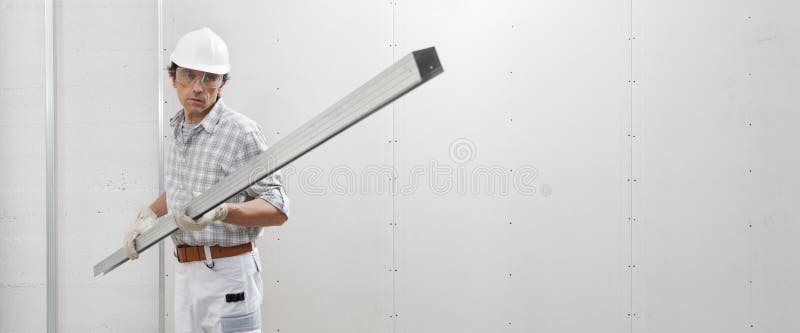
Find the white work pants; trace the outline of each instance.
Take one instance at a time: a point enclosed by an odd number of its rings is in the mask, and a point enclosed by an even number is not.
[[[174,316],[176,333],[198,333],[261,332],[261,310],[263,287],[260,271],[260,258],[256,248],[252,252],[226,258],[214,259],[212,265],[205,261],[199,261],[175,264],[175,312]]]

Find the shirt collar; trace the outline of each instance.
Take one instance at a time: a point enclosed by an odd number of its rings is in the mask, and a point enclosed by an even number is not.
[[[208,133],[213,133],[214,128],[218,123],[222,115],[222,110],[224,107],[224,103],[220,97],[216,102],[209,113],[208,113],[200,123],[200,126],[204,128]]]
[[[222,115],[222,110],[225,106],[223,101],[220,97],[210,111],[203,119],[198,125],[209,133],[213,133],[214,128],[218,123]],[[172,128],[183,122],[185,117],[183,108],[177,112],[170,118],[169,123]]]

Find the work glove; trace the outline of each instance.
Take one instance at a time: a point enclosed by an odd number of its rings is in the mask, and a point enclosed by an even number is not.
[[[181,230],[188,231],[198,231],[203,229],[210,223],[214,221],[222,221],[228,216],[228,206],[224,203],[207,212],[196,220],[186,215],[183,209],[177,211],[172,215],[176,224]],[[192,197],[195,198],[201,194],[200,192],[192,192]]]
[[[144,207],[140,209],[135,221],[126,233],[124,237],[124,241],[123,246],[127,255],[130,260],[135,260],[140,256],[135,247],[134,240],[141,234],[152,227],[153,223],[157,218],[157,215],[148,207]]]

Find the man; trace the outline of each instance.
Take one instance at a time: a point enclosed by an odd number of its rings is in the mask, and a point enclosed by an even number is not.
[[[170,58],[172,62],[168,72],[183,108],[169,121],[173,129],[168,148],[165,192],[149,206],[141,209],[131,229],[126,233],[124,246],[130,259],[139,258],[132,241],[149,227],[157,217],[171,212],[179,229],[171,236],[177,248],[178,261],[175,268],[175,332],[260,332],[261,319],[262,283],[260,272],[260,260],[255,244],[264,227],[281,225],[287,220],[288,200],[277,172],[251,186],[196,220],[184,214],[183,210],[193,196],[208,189],[267,148],[265,139],[258,125],[252,120],[226,106],[219,95],[227,81],[230,68],[227,46],[223,40],[207,27],[187,33],[178,41]]]

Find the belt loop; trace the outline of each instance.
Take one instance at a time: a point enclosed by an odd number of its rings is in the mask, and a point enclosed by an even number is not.
[[[214,265],[214,263],[213,259],[211,255],[210,247],[208,246],[203,246],[204,251],[205,253],[205,257],[206,259],[205,264],[209,269],[213,269]]]

